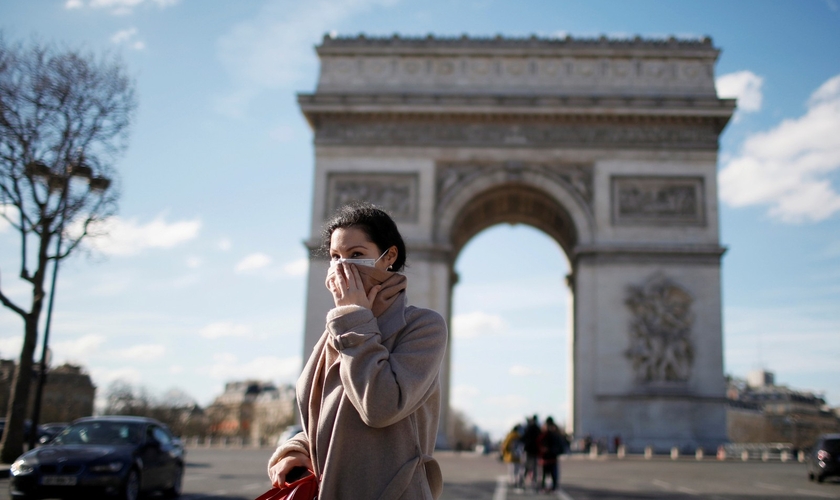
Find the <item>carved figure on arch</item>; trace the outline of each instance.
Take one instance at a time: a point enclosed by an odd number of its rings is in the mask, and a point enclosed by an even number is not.
[[[637,380],[642,383],[671,382],[685,382],[690,378],[694,357],[694,349],[691,334],[694,318],[691,308],[693,300],[690,294],[682,287],[661,274],[656,274],[641,286],[628,286],[625,303],[634,315],[630,325],[630,346],[624,354],[631,361]]]

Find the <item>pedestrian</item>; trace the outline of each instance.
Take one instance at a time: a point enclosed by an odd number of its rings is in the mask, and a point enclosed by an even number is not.
[[[538,440],[540,455],[540,462],[542,466],[542,472],[540,489],[544,491],[555,491],[559,485],[559,457],[565,450],[565,438],[551,416],[548,416],[545,422]],[[552,481],[550,490],[546,490],[546,476],[550,476]]]
[[[523,430],[521,424],[516,424],[504,439],[501,446],[502,458],[505,463],[508,464],[509,480],[510,486],[519,489],[524,487],[523,461],[524,451],[524,445],[522,439]]]
[[[277,448],[268,462],[269,478],[274,486],[281,486],[294,467],[304,467],[312,471],[320,482],[319,499],[372,499],[429,500],[441,497],[443,481],[439,465],[431,456],[435,445],[441,404],[440,368],[445,352],[448,333],[443,319],[437,312],[406,305],[407,278],[400,273],[406,261],[405,245],[395,223],[384,211],[365,202],[341,207],[325,225],[323,247],[330,259],[325,285],[332,295],[334,306],[327,315],[325,331],[316,344],[297,382],[297,405],[304,430]]]
[[[530,480],[532,486],[536,489],[538,478],[538,472],[537,468],[538,464],[539,448],[538,441],[541,430],[539,424],[538,417],[536,414],[531,418],[526,419],[526,426],[524,431],[522,440],[526,457],[524,473],[526,480]]]

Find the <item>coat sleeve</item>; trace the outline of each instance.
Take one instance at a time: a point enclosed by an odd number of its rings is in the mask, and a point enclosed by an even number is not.
[[[305,433],[301,432],[296,435],[284,443],[278,446],[270,458],[267,468],[270,470],[275,464],[287,454],[291,452],[299,452],[309,456],[309,443]]]
[[[402,420],[422,406],[435,389],[447,342],[447,330],[443,318],[435,311],[425,310],[410,321],[399,335],[391,352],[382,344],[378,323],[370,310],[363,309],[335,318],[327,326],[334,336],[334,344],[341,354],[340,375],[345,393],[358,412],[365,424],[371,427],[385,427]]]

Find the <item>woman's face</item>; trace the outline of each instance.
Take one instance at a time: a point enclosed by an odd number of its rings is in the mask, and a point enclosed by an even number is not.
[[[379,249],[369,238],[363,230],[353,227],[346,228],[338,228],[333,231],[330,240],[330,259],[335,260],[340,258],[347,259],[378,259],[374,265],[377,269],[386,270],[396,260],[397,252],[396,247],[391,247],[385,255],[382,255],[384,251]]]

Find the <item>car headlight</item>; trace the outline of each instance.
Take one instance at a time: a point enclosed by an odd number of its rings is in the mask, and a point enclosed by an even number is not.
[[[115,473],[120,471],[124,466],[123,462],[115,461],[110,463],[93,465],[88,468],[93,472],[102,473]]]
[[[10,470],[11,474],[17,476],[30,474],[34,472],[34,466],[37,464],[33,461],[22,458],[17,460],[11,465]]]

